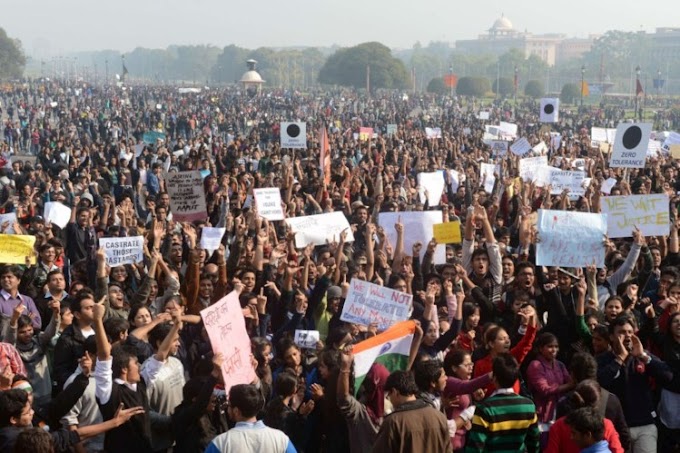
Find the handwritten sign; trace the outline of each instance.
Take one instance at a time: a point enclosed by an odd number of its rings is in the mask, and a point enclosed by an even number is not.
[[[262,188],[254,189],[253,192],[257,206],[258,214],[262,217],[270,221],[276,221],[283,220],[285,217],[282,205],[280,189],[275,187],[271,188]]]
[[[334,212],[310,216],[287,218],[285,221],[295,233],[296,248],[304,248],[309,244],[320,245],[324,245],[328,242],[339,241],[340,235],[343,231],[347,230],[347,235],[346,242],[354,242],[354,237],[352,231],[346,218],[343,213],[338,211]]]
[[[34,245],[36,240],[36,236],[24,235],[12,235],[0,234],[0,263],[5,264],[17,264],[26,265],[26,257],[31,257],[31,263],[35,264],[36,261],[34,249]]]
[[[488,111],[480,111],[479,114],[478,118],[481,120],[489,120],[490,116],[490,112]]]
[[[433,235],[438,244],[457,244],[462,242],[461,229],[461,225],[459,221],[452,222],[448,222],[433,225]]]
[[[421,249],[421,260],[426,252],[426,246],[433,237],[433,224],[442,223],[442,215],[441,211],[408,211],[406,212],[388,212],[380,213],[378,219],[378,224],[383,228],[392,247],[395,247],[397,242],[397,235],[394,226],[399,219],[404,226],[404,246],[406,251],[411,251],[414,243],[419,242],[424,246]],[[438,244],[435,250],[434,259],[434,264],[444,264],[446,260],[444,244]]]
[[[440,204],[441,198],[445,185],[444,177],[442,171],[437,172],[419,173],[417,177],[419,189],[419,197],[422,204],[423,204],[428,200],[429,206],[437,206]],[[427,198],[426,195],[426,190],[427,192]]]
[[[604,240],[607,229],[607,214],[601,214],[567,211],[539,210],[537,226],[540,239],[536,249],[536,264],[547,266],[582,267],[594,263],[598,267],[604,267],[605,248]]]
[[[633,228],[637,226],[644,236],[663,236],[668,235],[670,231],[669,198],[664,194],[613,196],[601,198],[601,212],[607,214],[607,233],[610,238],[632,237]]]
[[[539,156],[535,157],[524,158],[519,161],[519,174],[523,181],[528,182],[533,181],[538,168],[543,167],[548,165],[548,161],[547,156]]]
[[[387,124],[387,126],[386,131],[388,136],[397,134],[398,128],[397,124]]]
[[[512,153],[518,156],[523,156],[529,152],[532,148],[530,144],[526,138],[522,137],[510,146],[510,149]]]
[[[13,212],[5,214],[0,214],[0,233],[5,234],[14,234],[15,230],[14,229],[14,225],[17,221],[16,213]]]
[[[103,247],[106,255],[106,264],[110,266],[119,266],[127,264],[134,264],[143,260],[143,252],[144,238],[140,236],[130,237],[99,238],[100,247]]]
[[[373,323],[377,324],[379,330],[385,330],[395,323],[409,318],[412,306],[412,295],[352,278],[341,316],[341,320],[348,322],[367,326]]]
[[[672,144],[670,145],[669,146],[669,152],[672,158],[676,159],[680,159],[680,144]]]
[[[579,171],[561,170],[557,168],[548,166],[539,166],[534,173],[534,179],[538,186],[544,186],[551,185],[551,195],[559,195],[565,190],[569,190],[569,195],[574,195],[581,196],[585,194],[585,172]]]
[[[315,330],[295,330],[294,339],[294,343],[301,348],[308,349],[315,349],[320,340],[320,335],[319,331]]]
[[[44,209],[44,216],[47,221],[51,222],[56,225],[63,229],[68,223],[70,219],[71,213],[71,209],[60,202],[46,202]]]
[[[247,332],[244,319],[239,301],[239,293],[231,292],[216,303],[200,312],[202,319],[210,340],[214,353],[221,353],[223,357],[222,371],[225,389],[228,394],[231,387],[238,384],[247,384],[253,381],[255,374],[250,362],[251,346],[250,339]]]
[[[199,171],[188,171],[167,174],[167,185],[168,193],[171,198],[170,203],[174,220],[191,222],[197,220],[204,220],[207,215],[207,211],[205,197],[201,175]]]

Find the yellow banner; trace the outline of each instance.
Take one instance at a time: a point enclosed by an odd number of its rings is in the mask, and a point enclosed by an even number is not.
[[[671,153],[672,158],[676,159],[680,159],[680,144],[673,144],[669,146],[670,150],[670,155]]]
[[[0,234],[0,263],[5,264],[26,264],[26,258],[30,256],[31,264],[35,264],[36,260],[36,256],[34,250],[34,245],[36,240],[35,236],[25,235],[12,235]]]
[[[461,225],[459,221],[455,221],[451,222],[436,224],[433,225],[433,235],[435,240],[440,244],[462,243],[461,229]]]

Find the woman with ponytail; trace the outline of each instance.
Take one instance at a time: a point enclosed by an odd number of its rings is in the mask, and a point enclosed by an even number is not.
[[[552,426],[549,431],[548,444],[543,453],[578,453],[580,450],[579,446],[572,440],[570,429],[566,422],[566,417],[560,417]],[[570,396],[572,409],[576,409],[584,407],[591,407],[597,409],[600,403],[600,386],[595,380],[586,380],[579,383]],[[619,436],[612,422],[608,419],[604,417],[604,435],[603,439],[606,440],[612,453],[625,453],[620,441]]]

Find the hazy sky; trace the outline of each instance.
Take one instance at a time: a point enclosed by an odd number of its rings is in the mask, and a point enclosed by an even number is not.
[[[348,46],[368,41],[379,41],[393,48],[410,48],[418,40],[424,45],[433,40],[453,42],[458,39],[471,39],[484,32],[504,13],[517,29],[538,33],[558,32],[580,37],[613,29],[653,31],[655,27],[680,26],[680,21],[671,11],[677,11],[677,2],[669,0],[648,0],[643,3],[623,2],[611,0],[572,0],[568,2],[552,2],[548,0],[493,0],[464,2],[459,0],[434,0],[419,2],[412,0],[252,0],[241,2],[230,0],[0,0],[3,13],[0,24],[10,36],[21,39],[27,54],[57,55],[71,51],[113,49],[127,52],[137,47],[164,48],[171,44],[211,44],[221,47],[232,43],[247,48],[266,46]]]

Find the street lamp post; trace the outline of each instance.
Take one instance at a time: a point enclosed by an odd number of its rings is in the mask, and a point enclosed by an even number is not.
[[[659,68],[657,71],[657,80],[656,84],[657,92],[657,97],[660,97],[661,85],[662,84],[661,79],[661,71]]]
[[[513,86],[514,90],[513,107],[513,118],[516,118],[516,109],[518,85],[518,69],[516,65],[514,68],[514,73]]]
[[[580,104],[581,108],[583,107],[583,103],[584,85],[584,77],[586,68],[584,64],[581,67],[581,78],[580,97]]]
[[[635,113],[634,118],[636,114],[641,122],[642,113],[641,115],[640,108],[640,102],[639,97],[638,88],[640,85],[640,75],[641,69],[639,65],[635,67],[636,73],[636,84],[635,91],[636,89],[635,102]]]

